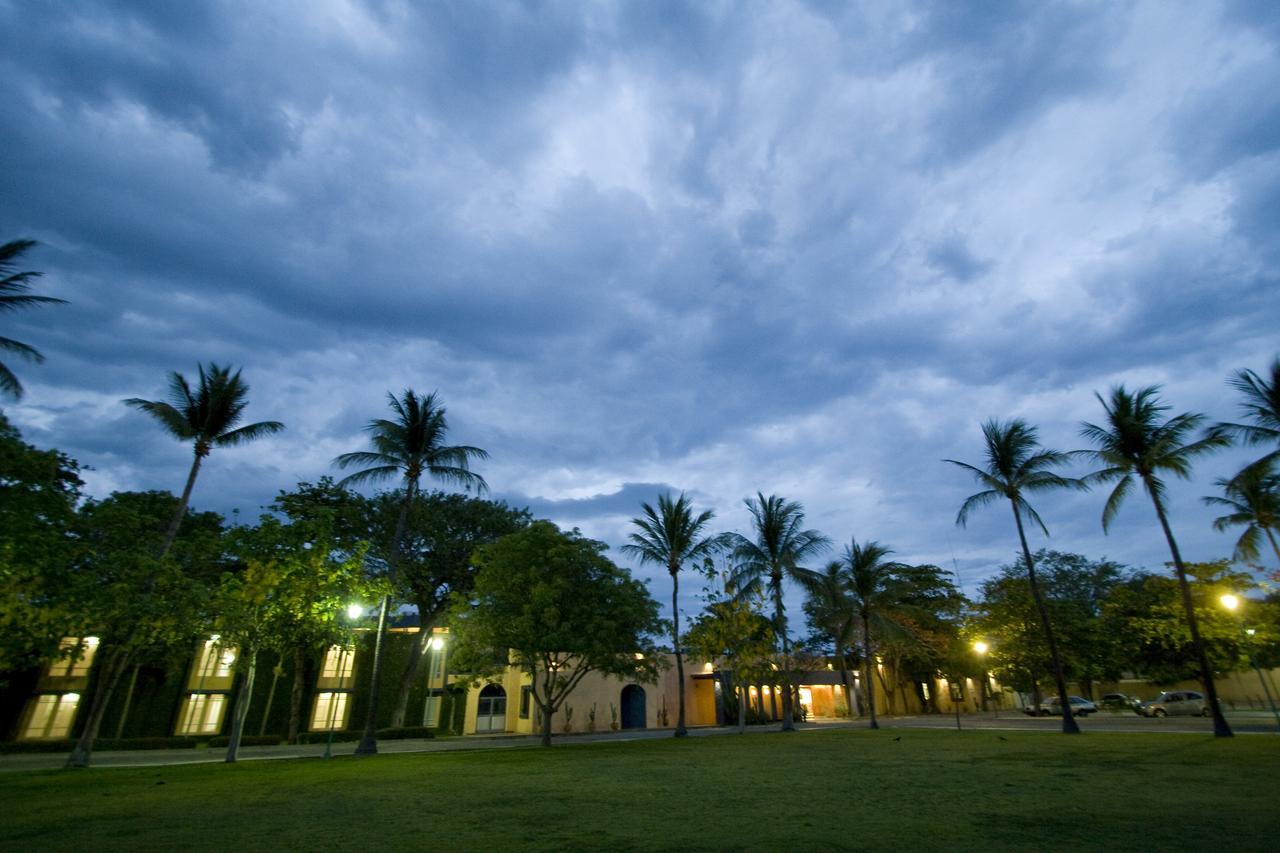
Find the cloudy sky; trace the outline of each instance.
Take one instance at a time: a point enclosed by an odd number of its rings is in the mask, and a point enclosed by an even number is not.
[[[47,364],[14,363],[28,395],[4,408],[33,444],[58,447],[89,465],[89,492],[182,487],[190,453],[120,399],[163,396],[166,373],[211,361],[241,366],[252,389],[250,418],[285,421],[284,435],[212,455],[195,490],[194,505],[252,518],[282,488],[329,473],[333,456],[365,446],[361,426],[384,413],[387,391],[438,390],[448,407],[452,439],[491,451],[481,470],[497,496],[617,545],[643,500],[685,489],[727,529],[747,530],[743,498],[762,490],[802,501],[810,523],[838,541],[881,539],[906,559],[956,568],[967,590],[1015,551],[1009,511],[998,507],[958,530],[954,513],[975,485],[941,458],[981,461],[981,420],[1024,416],[1052,447],[1080,447],[1079,422],[1103,417],[1094,391],[1159,382],[1173,407],[1234,419],[1238,400],[1224,380],[1242,366],[1263,370],[1279,349],[1280,287],[1280,5],[1257,3],[564,2],[1,3],[0,239],[38,239],[24,266],[45,271],[39,290],[72,303],[4,317],[3,333],[41,348]],[[1149,502],[1135,494],[1107,537],[1099,528],[1102,494],[1039,498],[1055,547],[1158,569],[1167,557]],[[1214,532],[1200,498],[1243,460],[1238,452],[1206,462],[1174,496],[1173,522],[1190,560],[1228,556],[1234,537]]]

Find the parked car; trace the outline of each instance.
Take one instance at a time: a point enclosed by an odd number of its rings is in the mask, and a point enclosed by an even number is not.
[[[1061,714],[1060,705],[1058,697],[1052,697],[1040,703],[1038,707],[1029,707],[1024,709],[1025,713],[1032,716],[1057,716]],[[1068,696],[1073,716],[1085,716],[1098,710],[1096,704],[1079,696]]]
[[[1134,710],[1142,703],[1139,698],[1120,693],[1108,693],[1101,696],[1101,708],[1111,710]]]
[[[1211,716],[1211,710],[1201,693],[1193,691],[1165,691],[1155,698],[1141,703],[1136,709],[1137,713],[1147,717],[1161,717],[1178,715]]]

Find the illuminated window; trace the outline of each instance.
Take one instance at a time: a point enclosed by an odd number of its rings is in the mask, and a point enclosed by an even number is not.
[[[59,658],[49,664],[48,673],[49,677],[85,677],[89,673],[99,642],[97,637],[78,638],[74,637],[66,637],[61,639],[59,646]]]
[[[314,731],[320,731],[339,730],[345,728],[350,696],[350,692],[318,692],[316,699],[310,729]]]
[[[236,657],[236,649],[221,646],[219,637],[215,636],[204,642],[200,652],[200,656],[195,673],[196,679],[211,678],[225,678],[230,676]]]
[[[352,677],[354,665],[354,649],[335,645],[327,648],[319,678],[344,682]]]
[[[190,693],[185,700],[177,732],[181,735],[216,734],[220,731],[227,695],[220,693]]]
[[[69,737],[80,697],[75,693],[36,696],[31,714],[22,736],[27,739],[52,739]]]

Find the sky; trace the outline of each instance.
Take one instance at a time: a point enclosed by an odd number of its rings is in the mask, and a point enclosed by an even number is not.
[[[86,492],[182,488],[191,453],[122,398],[162,399],[169,370],[192,376],[201,362],[237,365],[251,388],[248,420],[283,420],[286,432],[244,447],[216,450],[203,467],[192,504],[252,520],[279,490],[332,473],[334,456],[367,446],[363,426],[387,413],[387,393],[437,391],[447,407],[450,439],[491,453],[478,468],[496,497],[618,546],[644,501],[685,490],[720,530],[750,531],[744,499],[759,492],[792,498],[836,545],[879,539],[901,559],[954,570],[967,593],[1016,552],[1012,518],[998,505],[956,528],[956,509],[978,486],[943,458],[982,463],[981,421],[1024,417],[1051,448],[1080,448],[1079,423],[1104,418],[1095,391],[1158,384],[1171,408],[1235,421],[1240,397],[1225,382],[1239,368],[1264,371],[1280,349],[1280,5],[1267,2],[563,2],[26,3],[0,0],[0,240],[37,239],[22,266],[43,271],[38,291],[70,302],[0,317],[0,334],[35,345],[48,359],[39,367],[7,358],[28,392],[3,408],[30,443],[64,450],[88,466]],[[1148,500],[1134,493],[1106,536],[1099,521],[1105,494],[1044,494],[1034,502],[1053,535],[1031,543],[1158,570],[1169,557]],[[1226,558],[1236,537],[1215,531],[1200,498],[1251,456],[1236,450],[1205,461],[1172,491],[1171,519],[1187,560]],[[635,565],[615,548],[612,555],[669,596],[665,572]],[[685,581],[685,606],[696,607],[697,582]]]

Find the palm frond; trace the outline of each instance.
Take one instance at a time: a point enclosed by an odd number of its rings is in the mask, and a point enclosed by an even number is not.
[[[1108,531],[1111,524],[1119,510],[1120,505],[1131,490],[1134,478],[1129,474],[1124,474],[1118,481],[1105,503],[1102,518],[1102,525],[1104,532]]]
[[[233,446],[249,442],[267,435],[276,434],[285,429],[284,423],[274,421],[265,421],[244,426],[217,436],[214,442],[217,446]]]

